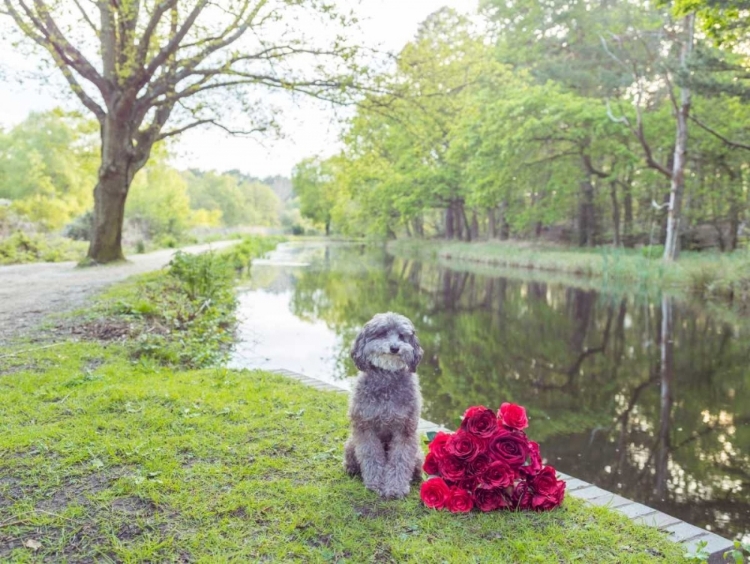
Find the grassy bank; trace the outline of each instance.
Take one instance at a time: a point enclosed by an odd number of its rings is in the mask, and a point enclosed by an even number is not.
[[[546,562],[550,561],[619,562],[680,561],[681,549],[665,540],[658,532],[634,525],[610,511],[585,507],[571,498],[561,510],[545,514],[474,514],[458,516],[426,510],[414,491],[406,501],[381,501],[344,474],[339,463],[346,430],[346,397],[317,391],[284,378],[259,372],[237,372],[218,368],[195,371],[178,371],[131,361],[126,344],[71,343],[5,358],[6,373],[0,380],[0,406],[5,424],[0,443],[0,561],[182,561],[421,562]]]
[[[277,561],[322,562],[681,562],[682,550],[653,529],[634,525],[622,516],[569,498],[562,509],[547,514],[452,514],[425,509],[415,491],[404,501],[383,501],[344,474],[339,461],[347,429],[345,396],[311,389],[282,377],[257,371],[232,371],[216,366],[233,324],[234,298],[230,282],[237,263],[217,255],[178,258],[169,270],[121,284],[66,322],[80,340],[18,343],[0,351],[0,414],[0,561],[237,562]],[[270,242],[246,244],[251,256]],[[144,347],[155,334],[161,340]]]
[[[706,253],[683,253],[679,261],[668,265],[663,262],[657,248],[652,259],[642,250],[604,248],[586,249],[516,242],[482,242],[472,243],[429,240],[399,240],[389,243],[389,250],[400,256],[428,259],[440,259],[571,274],[579,276],[596,278],[612,287],[618,287],[647,292],[669,291],[674,294],[742,303],[750,302],[750,252],[740,251],[730,254]]]

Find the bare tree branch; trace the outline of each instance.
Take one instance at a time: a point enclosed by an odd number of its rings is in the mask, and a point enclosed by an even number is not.
[[[72,67],[80,75],[92,83],[103,93],[108,89],[102,77],[85,56],[66,39],[52,18],[45,3],[40,0],[34,0],[38,15],[34,13],[31,9],[23,0],[19,0],[19,3],[34,26],[46,41],[40,44],[50,52],[57,52],[61,60]],[[10,0],[5,0],[7,7],[11,7]]]
[[[106,114],[99,104],[92,99],[85,91],[76,78],[71,69],[76,67],[68,65],[69,61],[65,59],[57,49],[52,44],[48,42],[42,31],[44,28],[36,18],[30,17],[32,21],[32,25],[28,24],[12,5],[9,0],[4,0],[7,10],[7,14],[12,17],[15,22],[24,33],[38,44],[47,49],[50,53],[56,65],[61,71],[64,77],[69,84],[74,93],[84,105],[87,108],[95,115],[100,122],[105,118]],[[36,29],[42,32],[42,33],[37,33]],[[43,28],[37,27],[37,24]]]
[[[141,75],[138,85],[140,86],[147,83],[151,78],[159,67],[165,63],[169,58],[175,54],[181,41],[190,30],[198,17],[210,0],[199,0],[176,33],[171,36],[169,41],[157,54],[151,61]],[[172,8],[174,8],[174,3],[172,3]]]
[[[708,126],[702,122],[694,115],[689,115],[689,119],[695,123],[701,128],[719,139],[727,145],[733,148],[737,148],[746,150],[750,150],[750,145],[732,141],[727,138]]]
[[[155,31],[163,15],[175,5],[178,0],[164,0],[156,5],[149,21],[144,31],[138,46],[136,54],[135,62],[138,67],[142,67],[145,63],[149,48]]]
[[[94,33],[98,35],[99,31],[89,16],[88,13],[81,4],[79,0],[74,0],[74,2],[78,8],[80,13],[84,20],[88,25],[94,32]]]
[[[117,82],[116,53],[116,41],[115,18],[110,0],[98,0],[98,6],[100,14],[100,27],[101,25],[100,40],[104,78],[114,84]]]
[[[190,129],[203,125],[212,125],[234,136],[249,136],[255,133],[265,132],[268,128],[264,127],[259,127],[246,130],[231,128],[221,123],[214,119],[201,119],[176,129],[163,132],[157,137],[157,140],[162,140],[168,137],[180,134]]]

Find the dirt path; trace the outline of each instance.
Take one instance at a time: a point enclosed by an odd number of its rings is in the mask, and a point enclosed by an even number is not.
[[[39,325],[48,314],[72,310],[81,305],[89,298],[109,285],[133,275],[160,269],[169,262],[177,249],[168,249],[141,255],[131,255],[127,263],[115,265],[78,269],[75,262],[26,264],[0,267],[0,344],[14,337],[22,336]],[[233,244],[237,241],[223,241],[207,244],[185,247],[180,250],[191,253],[199,253],[211,249],[219,249]]]

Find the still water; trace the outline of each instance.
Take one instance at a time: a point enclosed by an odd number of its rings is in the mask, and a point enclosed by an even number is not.
[[[376,312],[393,310],[412,318],[426,354],[418,370],[424,398],[424,418],[455,428],[466,406],[482,404],[495,408],[504,400],[526,405],[530,417],[529,435],[540,443],[545,462],[569,474],[731,538],[750,538],[750,341],[740,328],[718,321],[704,311],[665,298],[651,299],[606,293],[527,278],[522,270],[510,277],[465,272],[427,263],[394,258],[380,248],[356,244],[288,243],[253,265],[251,282],[240,293],[240,342],[231,361],[235,367],[284,368],[346,386],[356,371],[347,354],[358,329]]]

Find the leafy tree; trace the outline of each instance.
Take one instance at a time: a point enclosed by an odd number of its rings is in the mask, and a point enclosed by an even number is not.
[[[278,197],[270,187],[260,182],[241,183],[240,189],[243,195],[244,205],[247,210],[246,225],[269,226],[278,226],[280,222],[280,216],[282,205]]]
[[[332,211],[337,197],[335,186],[335,180],[331,161],[321,161],[317,159],[306,159],[295,166],[292,176],[292,183],[294,192],[299,199],[301,214],[324,226],[326,235],[330,235],[331,227]]]
[[[190,208],[190,201],[186,182],[179,172],[165,164],[166,151],[161,147],[145,167],[134,178],[125,213],[127,219],[139,226],[144,234],[151,239],[155,239],[170,236],[178,240],[183,237],[186,231],[193,224],[193,215]]]
[[[90,6],[79,2],[3,0],[0,14],[21,35],[39,45],[62,74],[75,95],[100,123],[101,159],[94,196],[94,224],[88,259],[101,263],[122,259],[121,238],[126,199],[136,173],[147,164],[155,143],[201,125],[215,125],[233,133],[246,134],[266,130],[272,122],[265,113],[264,94],[268,89],[291,90],[322,98],[339,97],[343,87],[351,82],[345,68],[354,52],[337,37],[326,43],[312,41],[297,22],[321,21],[329,26],[348,21],[327,3],[316,0],[229,0],[217,4],[204,0],[188,0],[96,2]],[[236,125],[240,116],[248,117],[247,126]],[[324,70],[327,61],[332,62],[331,72]]]
[[[4,134],[0,134],[0,198],[13,199],[15,209],[43,228],[49,230],[58,230],[74,217],[84,212],[91,204],[90,184],[96,175],[96,149],[95,126],[89,121],[82,118],[79,114],[54,110],[47,112],[30,114],[28,118]]]

